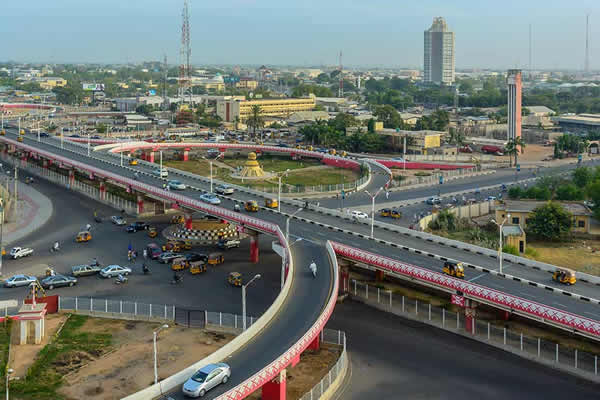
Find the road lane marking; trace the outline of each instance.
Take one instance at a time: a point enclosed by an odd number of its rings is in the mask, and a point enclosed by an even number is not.
[[[556,302],[553,303],[562,307],[568,308],[566,305]]]
[[[486,273],[482,273],[484,274],[481,274],[467,281],[472,282],[488,274]]]

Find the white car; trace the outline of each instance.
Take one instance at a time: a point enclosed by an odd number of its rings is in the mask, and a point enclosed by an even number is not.
[[[234,192],[234,188],[230,186],[222,184],[221,185],[217,185],[215,188],[215,192],[220,193],[218,194],[226,195],[233,194]]]
[[[112,215],[111,220],[113,223],[114,224],[120,226],[126,225],[126,220],[120,216],[113,216]]]
[[[183,395],[190,397],[202,397],[211,389],[222,383],[226,383],[231,375],[231,370],[230,366],[224,363],[216,363],[204,366],[185,382],[182,389]]]
[[[362,219],[366,219],[369,218],[368,214],[367,214],[364,212],[358,210],[354,210],[352,211],[351,212],[351,216],[354,218]]]
[[[168,184],[169,189],[174,190],[184,190],[186,189],[186,185],[183,183],[177,180],[169,180],[167,186]]]
[[[31,284],[32,283],[37,281],[37,278],[33,276],[24,275],[22,274],[18,274],[20,275],[15,275],[9,278],[4,281],[4,286],[8,288],[15,287],[23,286],[27,286]]]
[[[159,169],[154,169],[152,173],[157,176],[161,176],[159,177],[164,178],[168,177],[168,170],[165,168],[161,169],[163,170]]]
[[[115,277],[119,275],[119,274],[126,275],[130,274],[132,271],[130,268],[117,265],[109,265],[101,270],[100,273],[101,276],[107,278]]]
[[[221,200],[214,194],[210,193],[206,193],[204,194],[203,194],[198,198],[202,201],[209,204],[215,205],[219,205],[221,202]]]

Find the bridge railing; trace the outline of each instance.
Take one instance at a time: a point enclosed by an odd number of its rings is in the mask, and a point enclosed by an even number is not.
[[[388,273],[405,278],[409,277],[421,283],[440,288],[452,293],[462,292],[464,296],[483,303],[537,320],[555,326],[590,337],[596,340],[600,339],[600,322],[512,295],[462,280],[450,277],[446,275],[362,250],[339,243],[332,243],[338,257],[340,257],[375,267]]]

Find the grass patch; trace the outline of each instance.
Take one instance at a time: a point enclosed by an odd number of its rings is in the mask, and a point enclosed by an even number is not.
[[[258,161],[264,170],[270,172],[283,172],[288,169],[292,170],[321,165],[320,161],[313,159],[292,160],[288,157],[280,157],[268,155],[263,155],[257,158]],[[220,161],[236,169],[239,166],[243,167],[247,160],[247,155],[241,155],[238,157],[226,157]]]
[[[5,379],[5,373],[9,355],[9,351],[10,343],[12,320],[8,319],[5,323],[0,324],[0,387],[4,387]]]
[[[569,242],[558,243],[544,242],[529,242],[527,245],[527,250],[533,252],[530,257],[538,261],[560,266],[567,267],[577,271],[593,275],[600,276],[600,251],[596,250],[600,248],[600,242],[596,241],[575,239]]]
[[[94,333],[82,331],[82,327],[88,319],[88,316],[76,315],[71,315],[56,338],[42,349],[33,364],[29,369],[24,379],[11,382],[11,390],[12,398],[36,400],[59,400],[64,398],[56,392],[63,382],[63,376],[89,361],[98,357],[112,349],[112,335],[108,333]]]

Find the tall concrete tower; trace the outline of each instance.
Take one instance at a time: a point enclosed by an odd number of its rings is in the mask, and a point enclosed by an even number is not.
[[[521,136],[522,116],[522,72],[518,69],[510,69],[507,74],[508,96],[508,135],[507,139],[511,140]]]
[[[455,79],[455,46],[454,33],[450,31],[445,21],[441,16],[434,18],[432,26],[424,32],[424,81],[426,82],[451,85]]]
[[[584,71],[585,73],[589,73],[590,69],[589,48],[589,14],[587,14],[586,17],[586,32],[585,53],[585,60]]]

